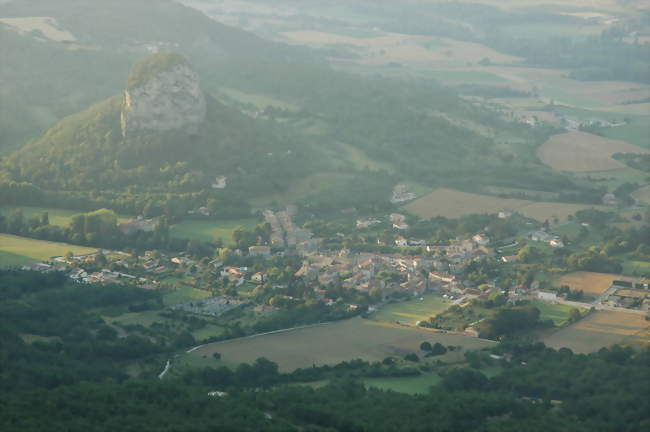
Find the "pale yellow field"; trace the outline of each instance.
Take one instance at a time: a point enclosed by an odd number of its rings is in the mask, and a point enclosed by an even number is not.
[[[568,285],[573,290],[581,290],[587,295],[596,297],[604,293],[612,284],[613,280],[625,280],[632,281],[633,279],[619,275],[602,273],[588,272],[574,272],[563,276],[553,284],[556,286]]]
[[[415,215],[426,219],[438,216],[450,218],[456,218],[471,214],[493,214],[503,210],[517,212],[527,217],[542,221],[549,220],[555,217],[562,220],[580,210],[588,208],[601,208],[601,206],[547,202],[538,202],[526,200],[511,199],[463,192],[451,189],[439,188],[429,194],[406,205],[404,209]]]
[[[420,354],[419,346],[424,341],[439,342],[445,345],[461,345],[465,349],[446,353],[441,359],[445,361],[462,361],[465,350],[482,348],[492,346],[495,342],[462,335],[444,334],[420,328],[395,325],[357,318],[279,333],[230,340],[206,345],[192,352],[188,355],[210,358],[213,352],[220,352],[223,363],[233,365],[243,362],[253,362],[257,358],[262,356],[277,363],[282,371],[290,371],[295,369],[328,364],[331,365],[358,358],[368,361],[380,361],[389,356],[401,356],[413,352]]]
[[[460,41],[444,38],[437,38],[390,33],[375,37],[355,37],[310,30],[298,30],[281,33],[288,42],[293,43],[317,46],[332,45],[342,45],[355,47],[361,50],[362,58],[361,63],[368,64],[401,63],[410,64],[417,63],[456,64],[465,66],[469,63],[476,63],[487,57],[492,61],[502,64],[516,63],[523,59],[507,55],[480,44]],[[429,42],[435,42],[434,46],[428,48],[423,45]]]
[[[46,37],[51,40],[58,41],[75,41],[77,38],[65,29],[61,29],[55,19],[50,17],[24,17],[22,18],[0,18],[0,23],[3,23],[7,25],[11,28],[20,32],[30,32],[34,30],[38,30]]]
[[[650,340],[643,334],[650,326],[650,321],[645,321],[645,316],[621,312],[597,311],[580,321],[556,332],[544,338],[544,342],[547,346],[558,349],[563,347],[567,347],[578,353],[587,353],[596,351],[604,347],[619,343],[624,343],[632,337],[635,344],[649,344]]]
[[[650,151],[622,141],[607,139],[596,135],[583,132],[574,131],[554,136],[538,149],[537,154],[540,160],[545,164],[559,171],[585,172],[594,171],[604,171],[626,167],[623,163],[611,158],[614,153],[629,153],[648,154]]]

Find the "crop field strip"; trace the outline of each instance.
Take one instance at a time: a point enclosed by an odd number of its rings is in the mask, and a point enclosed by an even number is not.
[[[439,333],[435,331],[413,327],[394,325],[356,318],[347,320],[288,331],[231,340],[206,345],[185,356],[185,361],[192,362],[191,356],[201,358],[205,356],[209,358],[215,352],[221,353],[223,364],[234,365],[243,362],[252,362],[257,358],[263,356],[279,364],[281,370],[286,371],[318,365],[333,364],[356,358],[360,358],[369,361],[380,361],[389,356],[401,356],[413,352],[418,353],[421,342],[428,341],[432,343],[439,342],[444,345],[460,345],[465,349],[448,353],[440,358],[445,361],[463,361],[465,350],[492,346],[494,342],[462,335]]]
[[[405,210],[424,219],[428,219],[438,216],[450,218],[456,218],[471,214],[494,214],[504,210],[520,213],[524,216],[541,221],[548,220],[555,216],[562,220],[582,209],[592,208],[603,209],[604,206],[532,201],[497,197],[464,192],[452,189],[438,188],[431,193],[404,206]]]
[[[573,272],[559,278],[554,284],[557,287],[564,285],[568,286],[573,290],[581,290],[587,295],[593,297],[597,297],[607,291],[607,289],[611,286],[613,281],[618,280],[622,280],[633,281],[634,279],[614,274],[587,272]]]
[[[542,162],[558,171],[580,172],[603,171],[624,168],[625,164],[612,158],[615,153],[627,153],[650,154],[650,150],[635,146],[623,141],[607,139],[596,135],[583,132],[570,132],[562,134],[555,135],[538,149],[538,157]]]
[[[646,321],[644,316],[622,312],[602,311],[596,311],[578,322],[560,330],[544,338],[543,342],[549,347],[557,349],[567,347],[578,353],[587,353],[597,351],[601,348],[622,342],[628,338],[637,336],[650,326],[650,322]]]

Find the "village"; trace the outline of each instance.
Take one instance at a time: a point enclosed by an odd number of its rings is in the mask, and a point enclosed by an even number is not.
[[[405,237],[403,233],[409,228],[407,215],[392,213],[381,217],[356,220],[353,230],[362,231],[379,224],[389,224],[392,233],[391,253],[353,252],[348,249],[329,250],[322,247],[323,239],[316,238],[309,229],[299,227],[294,221],[297,210],[293,205],[279,211],[265,210],[262,215],[271,228],[269,244],[257,244],[245,248],[222,249],[217,257],[197,259],[186,253],[175,254],[159,251],[147,251],[139,256],[121,251],[103,250],[89,255],[56,257],[49,261],[25,265],[22,269],[46,272],[61,272],[77,283],[128,284],[151,290],[176,290],[182,285],[204,293],[199,300],[187,299],[170,307],[189,313],[215,317],[242,306],[251,305],[261,314],[276,311],[288,305],[307,300],[321,302],[328,306],[343,306],[352,311],[361,307],[372,312],[391,302],[417,301],[429,292],[452,304],[465,305],[473,301],[484,302],[496,295],[503,297],[510,304],[525,300],[535,300],[555,304],[565,304],[579,308],[631,312],[646,315],[650,307],[647,279],[639,278],[622,278],[613,282],[606,292],[591,301],[568,299],[567,292],[549,290],[538,282],[505,286],[496,279],[480,285],[469,279],[466,271],[469,266],[490,258],[500,266],[512,266],[520,261],[519,255],[507,255],[505,250],[517,243],[493,246],[488,232],[478,232],[470,237],[457,237],[444,245],[432,244],[424,239]],[[524,233],[527,241],[554,249],[565,248],[564,240],[541,227]],[[279,272],[275,266],[285,257],[295,264]],[[307,288],[297,294],[289,287],[297,281]],[[503,211],[498,214],[499,219],[508,220],[513,213]],[[136,219],[123,225],[130,228],[145,222]]]

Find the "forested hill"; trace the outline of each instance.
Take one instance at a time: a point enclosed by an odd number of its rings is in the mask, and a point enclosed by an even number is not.
[[[0,67],[1,94],[3,105],[12,109],[0,109],[0,153],[20,146],[31,139],[35,139],[58,121],[116,93],[123,88],[124,78],[135,60],[154,51],[172,50],[184,54],[200,72],[213,69],[215,65],[236,58],[302,59],[308,57],[304,50],[263,40],[252,34],[217,22],[196,11],[171,0],[125,0],[97,1],[75,0],[13,0],[0,4],[0,19],[9,21],[0,22],[0,39],[2,43],[2,59]],[[28,28],[44,21],[55,33]]]
[[[49,130],[42,138],[24,146],[9,157],[2,167],[12,181],[32,183],[42,189],[75,191],[104,190],[124,191],[136,184],[138,190],[152,192],[181,192],[208,190],[218,176],[228,176],[230,183],[240,191],[255,193],[269,192],[284,186],[295,177],[307,174],[319,158],[313,156],[311,147],[284,133],[273,122],[253,119],[203,93],[189,65],[180,55],[158,54],[137,63],[128,80],[129,87],[125,92],[97,104],[83,112],[67,118]]]

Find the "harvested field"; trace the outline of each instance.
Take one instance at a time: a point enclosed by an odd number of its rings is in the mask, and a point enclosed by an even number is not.
[[[310,30],[299,30],[280,33],[288,42],[314,46],[340,45],[356,48],[362,56],[358,63],[369,64],[381,64],[394,63],[413,64],[434,63],[438,65],[444,64],[467,67],[467,63],[477,63],[486,57],[497,63],[504,64],[519,62],[520,58],[502,54],[484,45],[444,38],[405,35],[396,33],[389,33],[376,37],[356,37]]]
[[[602,273],[588,272],[574,272],[563,276],[553,284],[556,286],[568,285],[573,290],[582,290],[587,295],[593,297],[597,297],[606,292],[614,280],[626,280],[633,281],[634,279],[629,278],[619,275]]]
[[[583,172],[611,170],[626,167],[623,163],[611,158],[614,153],[631,153],[646,154],[650,151],[622,141],[608,139],[592,134],[574,131],[554,136],[538,149],[537,154],[540,160],[545,164],[559,171]]]
[[[544,338],[543,342],[548,346],[556,349],[567,347],[578,353],[589,353],[614,344],[621,343],[630,338],[635,338],[635,343],[650,343],[648,339],[643,340],[638,337],[650,326],[650,322],[645,320],[644,316],[622,312],[597,311],[580,321],[556,332]]]
[[[460,335],[439,333],[431,330],[380,323],[360,318],[354,318],[349,320],[312,326],[293,330],[208,344],[187,355],[191,357],[210,358],[214,352],[219,352],[224,363],[228,365],[236,365],[243,362],[252,362],[257,358],[263,356],[277,363],[282,371],[289,371],[314,365],[336,364],[343,361],[359,358],[369,361],[380,361],[389,356],[402,356],[411,352],[420,353],[419,346],[423,341],[439,342],[445,345],[460,345],[465,349],[447,353],[440,358],[445,361],[462,361],[465,350],[492,346],[496,342]],[[185,357],[184,361],[191,363],[193,359]]]
[[[548,220],[555,216],[562,220],[580,210],[588,208],[603,208],[599,206],[548,202],[538,202],[526,200],[512,199],[470,193],[444,188],[438,188],[431,193],[404,206],[405,210],[417,216],[427,219],[439,216],[450,218],[456,218],[471,214],[493,214],[505,210],[519,213],[527,217],[541,221]]]
[[[75,41],[76,39],[71,33],[66,30],[61,28],[55,19],[51,17],[22,17],[20,18],[0,18],[0,22],[21,33],[25,33],[37,31],[48,39],[55,41]]]

